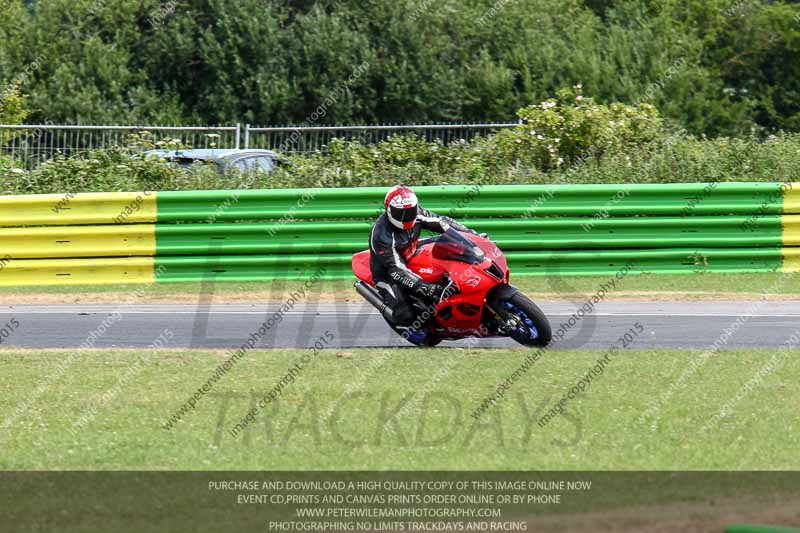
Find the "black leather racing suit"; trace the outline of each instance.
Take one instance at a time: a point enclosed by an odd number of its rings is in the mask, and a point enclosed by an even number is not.
[[[409,293],[421,290],[426,284],[419,275],[408,268],[405,263],[415,254],[421,231],[423,229],[443,234],[449,228],[465,232],[475,233],[474,231],[448,217],[436,214],[420,207],[413,228],[408,230],[398,228],[391,223],[385,213],[380,216],[372,227],[370,238],[370,268],[374,283],[383,294],[387,302],[393,310],[395,323],[400,326],[409,326],[413,323],[415,316],[407,297]]]

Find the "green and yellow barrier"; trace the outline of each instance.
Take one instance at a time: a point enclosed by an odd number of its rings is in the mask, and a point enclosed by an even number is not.
[[[349,278],[351,253],[367,248],[370,224],[381,211],[385,188],[272,190],[102,193],[0,197],[0,285],[131,283],[166,281],[298,279],[308,277],[323,265],[328,278]],[[762,183],[691,184],[476,186],[415,187],[424,207],[467,221],[475,229],[487,232],[505,250],[514,275],[611,274],[633,259],[635,272],[665,273],[799,271],[800,267],[800,184]]]
[[[124,193],[95,193],[0,196],[0,227],[17,226],[59,226],[63,225],[153,223],[157,221],[157,211],[156,192],[126,192]]]

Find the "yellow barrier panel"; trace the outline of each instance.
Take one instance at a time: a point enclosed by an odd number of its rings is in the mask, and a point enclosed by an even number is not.
[[[782,253],[783,257],[782,272],[800,272],[800,248],[795,248],[800,246],[800,182],[795,182],[784,186],[783,207],[783,214],[781,218],[782,232]]]
[[[800,246],[800,215],[782,215],[781,219],[782,231],[782,246]]]
[[[792,214],[800,214],[800,182],[795,182],[786,184],[782,187],[784,191],[783,196],[783,213]]]
[[[150,223],[155,222],[157,218],[156,192],[125,192],[123,193],[95,193],[4,196],[0,197],[0,226],[29,226],[40,225],[54,226],[88,224],[117,224]]]
[[[783,259],[782,272],[787,273],[800,272],[800,248],[794,247],[796,248],[782,248]]]
[[[0,229],[0,252],[15,259],[30,258],[68,258],[99,257],[154,256],[156,251],[155,224],[146,225],[61,226],[26,228],[10,228]]]
[[[154,283],[154,258],[150,257],[80,259],[4,259],[0,256],[0,286],[45,285],[85,285],[127,283]]]

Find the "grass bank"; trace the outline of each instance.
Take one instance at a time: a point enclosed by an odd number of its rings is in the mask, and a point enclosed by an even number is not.
[[[602,352],[559,350],[544,357],[508,391],[498,407],[476,421],[470,414],[527,356],[525,349],[472,350],[456,349],[383,349],[323,350],[316,355],[302,350],[251,351],[168,430],[164,425],[231,354],[225,351],[82,351],[58,380],[49,378],[70,351],[0,351],[0,368],[6,385],[0,398],[2,455],[0,469],[284,470],[293,469],[627,470],[647,469],[797,470],[800,466],[796,448],[800,394],[795,384],[800,373],[800,358],[783,356],[777,371],[767,374],[745,394],[739,394],[776,352],[770,349],[720,351],[683,382],[679,377],[702,353],[695,350],[635,350],[620,352],[584,394],[568,402],[566,412],[541,426],[540,417],[594,365]],[[253,421],[235,435],[230,431],[283,379],[278,399],[258,409]],[[292,381],[285,379],[290,368],[305,354],[312,359]],[[666,401],[653,404],[675,382]],[[730,414],[719,417],[726,405]]]

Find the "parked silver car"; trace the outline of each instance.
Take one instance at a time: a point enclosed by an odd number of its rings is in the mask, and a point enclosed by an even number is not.
[[[144,156],[155,156],[178,164],[184,167],[188,167],[197,162],[214,163],[221,174],[234,170],[245,172],[255,171],[269,173],[284,161],[275,151],[253,149],[249,150],[227,149],[187,149],[185,150],[152,150],[145,152]]]

